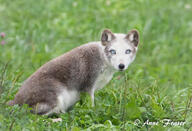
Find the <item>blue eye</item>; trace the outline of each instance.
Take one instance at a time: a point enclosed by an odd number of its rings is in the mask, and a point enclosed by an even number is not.
[[[116,55],[116,51],[112,49],[109,51],[109,52],[114,55],[115,53]]]
[[[129,50],[128,48],[125,52],[125,54],[130,54],[131,52],[130,48]]]

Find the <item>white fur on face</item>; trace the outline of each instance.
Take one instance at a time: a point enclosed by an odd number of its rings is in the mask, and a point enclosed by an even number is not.
[[[115,34],[116,38],[116,40],[115,41],[111,43],[111,45],[108,50],[109,52],[111,49],[115,50],[116,54],[111,54],[110,63],[116,70],[120,70],[119,67],[120,64],[123,64],[125,66],[123,70],[126,70],[131,63],[132,63],[135,58],[136,54],[136,49],[137,51],[136,47],[133,46],[133,44],[126,40],[125,37],[127,35],[123,34]],[[127,50],[130,49],[131,51],[131,53],[130,54],[126,54],[126,50]]]

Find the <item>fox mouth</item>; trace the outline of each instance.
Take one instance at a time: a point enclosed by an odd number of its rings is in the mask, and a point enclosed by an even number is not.
[[[125,70],[123,69],[119,69],[120,72],[123,72]]]

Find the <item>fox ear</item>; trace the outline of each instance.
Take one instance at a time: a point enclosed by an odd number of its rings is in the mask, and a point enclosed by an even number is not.
[[[134,29],[130,31],[125,38],[130,41],[130,42],[134,44],[135,47],[137,47],[139,43],[139,32],[136,30]]]
[[[106,29],[102,32],[101,41],[102,45],[106,46],[108,43],[114,39],[115,39],[115,37],[113,33],[108,29]]]

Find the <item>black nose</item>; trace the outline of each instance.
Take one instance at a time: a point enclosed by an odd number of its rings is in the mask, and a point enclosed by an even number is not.
[[[123,64],[119,64],[119,69],[122,69],[120,70],[124,69],[125,65]]]

